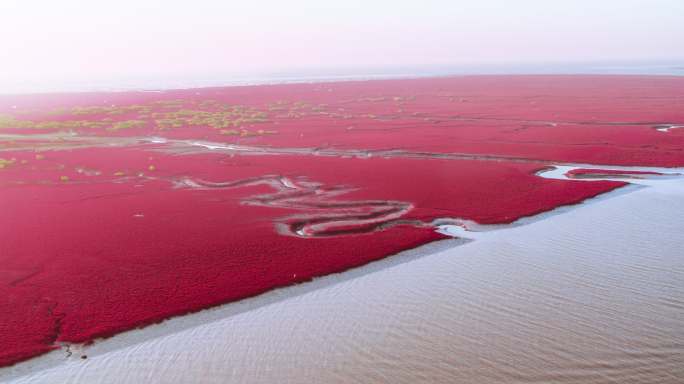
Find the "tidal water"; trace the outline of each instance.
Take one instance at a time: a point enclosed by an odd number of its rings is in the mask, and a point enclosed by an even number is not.
[[[573,75],[578,74],[684,76],[684,61],[679,60],[652,62],[589,62],[567,63],[554,62],[524,63],[513,63],[430,66],[369,68],[333,68],[317,70],[268,72],[180,74],[173,76],[138,76],[131,74],[126,76],[94,78],[17,79],[13,80],[6,79],[0,82],[0,94],[109,91],[128,91],[137,90],[154,91],[168,89],[181,89],[226,86],[346,81],[353,80],[372,80],[445,76],[482,75]]]

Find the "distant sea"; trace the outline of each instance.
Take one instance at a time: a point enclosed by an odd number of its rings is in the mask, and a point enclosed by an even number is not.
[[[112,78],[43,80],[38,75],[35,79],[0,80],[0,94],[109,91],[157,90],[197,88],[221,86],[234,86],[339,81],[413,78],[470,75],[565,75],[576,74],[684,76],[684,60],[667,62],[614,62],[568,63],[508,64],[494,64],[411,67],[336,69],[305,70],[262,73],[247,73],[199,74],[170,76],[131,76]]]

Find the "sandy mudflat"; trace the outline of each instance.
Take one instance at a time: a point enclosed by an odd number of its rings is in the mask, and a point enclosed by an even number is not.
[[[2,371],[2,375],[11,383],[112,383],[133,382],[186,383],[191,382],[234,383],[344,383],[357,382],[524,383],[533,382],[582,383],[684,383],[684,237],[681,231],[684,214],[684,182],[681,178],[642,182],[651,186],[614,192],[556,215],[520,227],[478,234],[476,240],[460,246],[446,242],[376,262],[368,266],[196,314],[169,320],[162,324],[123,334],[82,349],[75,348],[70,358],[60,351]]]

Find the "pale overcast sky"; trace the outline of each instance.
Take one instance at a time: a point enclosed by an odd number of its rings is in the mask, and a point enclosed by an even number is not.
[[[195,0],[191,1],[155,0],[1,0],[0,5],[0,79],[99,78],[115,76],[169,76],[218,73],[257,73],[308,69],[404,66],[423,66],[482,63],[569,61],[684,59],[684,0],[429,0],[411,1],[389,0],[272,0]]]

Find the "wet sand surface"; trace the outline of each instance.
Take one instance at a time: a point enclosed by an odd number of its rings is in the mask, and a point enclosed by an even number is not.
[[[171,320],[144,329],[128,332],[87,347],[74,346],[69,358],[61,350],[5,370],[1,373],[10,383],[121,383],[125,382],[172,383],[202,382],[209,383],[372,383],[683,383],[684,379],[684,239],[681,233],[684,214],[684,182],[680,179],[664,179],[645,187],[631,187],[599,197],[566,211],[529,224],[503,230],[477,233],[477,240],[458,246],[455,239],[443,241],[359,268],[228,305]]]

